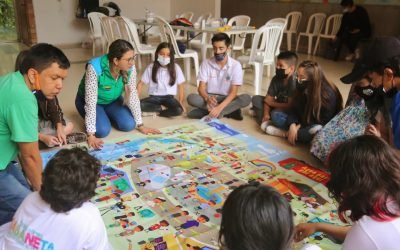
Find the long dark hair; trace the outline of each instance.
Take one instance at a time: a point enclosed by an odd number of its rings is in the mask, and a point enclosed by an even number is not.
[[[314,119],[318,122],[320,122],[320,112],[322,107],[328,107],[330,102],[329,93],[328,89],[332,89],[335,94],[337,99],[336,108],[336,113],[342,109],[343,105],[343,100],[341,95],[336,85],[328,81],[319,64],[309,60],[301,62],[298,68],[304,68],[307,78],[311,82],[307,86],[308,93],[306,106],[305,111],[302,118],[304,123],[310,123]]]
[[[174,55],[175,53],[173,47],[170,43],[165,42],[161,42],[158,46],[155,52],[155,60],[153,64],[152,73],[152,80],[154,83],[158,83],[157,74],[158,71],[160,67],[162,67],[160,63],[158,61],[158,55],[161,50],[167,47],[170,51],[170,63],[166,66],[168,70],[168,72],[170,76],[170,80],[169,85],[172,86],[175,84],[176,78],[176,72],[175,68]]]
[[[134,49],[132,45],[127,41],[122,39],[118,39],[111,43],[109,47],[108,58],[110,66],[111,65],[113,61],[114,58],[117,58],[119,61],[127,51],[134,51]],[[128,83],[128,72],[126,71],[121,70],[120,73],[123,77],[123,83],[126,84]]]
[[[282,196],[272,187],[261,185],[257,182],[252,183],[240,186],[231,193],[226,200],[222,209],[222,218],[219,236],[219,242],[223,249],[234,250],[262,250],[266,249],[273,250],[284,250],[289,249],[293,236],[293,214],[290,206],[286,199]]]
[[[400,159],[396,151],[389,146],[384,140],[372,135],[363,135],[358,137],[348,140],[339,145],[331,154],[328,163],[329,168],[331,172],[331,178],[327,185],[332,196],[338,201],[339,205],[338,211],[341,219],[346,222],[345,212],[350,211],[349,217],[352,221],[356,221],[365,215],[370,216],[379,221],[389,220],[400,215],[396,210],[394,211],[388,208],[388,201],[392,201],[395,208],[400,207]]]

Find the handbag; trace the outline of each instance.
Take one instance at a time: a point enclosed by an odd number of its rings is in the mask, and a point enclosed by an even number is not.
[[[370,123],[370,119],[371,115],[363,100],[360,98],[354,101],[334,117],[315,135],[311,143],[310,152],[320,160],[326,163],[329,157],[329,155],[335,148],[340,143],[347,140],[364,134],[366,126]]]

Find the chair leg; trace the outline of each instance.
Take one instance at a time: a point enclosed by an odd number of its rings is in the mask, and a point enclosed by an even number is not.
[[[314,57],[316,54],[317,49],[319,46],[320,40],[320,36],[317,37],[319,38],[317,38],[313,53]]]
[[[287,37],[287,45],[288,51],[291,51],[292,35],[292,33],[286,33]]]
[[[298,49],[299,43],[301,36],[299,33],[297,40],[296,46],[296,50],[295,50],[297,53]]]
[[[190,71],[190,58],[184,58],[184,66],[186,81],[189,82],[190,82],[191,78]]]
[[[197,78],[199,71],[199,59],[197,55],[197,54],[193,56],[195,70],[194,74],[195,72],[195,78],[196,84],[198,87],[199,81],[197,79]]]
[[[92,39],[92,56],[95,57],[96,47],[96,40],[98,39]]]
[[[255,63],[254,66],[254,81],[255,95],[260,95],[261,85],[262,85],[263,73],[263,64],[257,63]]]
[[[142,67],[141,59],[141,55],[139,54],[137,58],[137,62],[138,68],[136,69],[141,69]]]
[[[308,36],[308,47],[307,54],[310,55],[311,54],[312,46],[313,37],[311,36],[312,35]]]

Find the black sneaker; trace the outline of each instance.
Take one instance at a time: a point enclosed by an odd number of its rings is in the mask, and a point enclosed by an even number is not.
[[[243,120],[243,115],[242,117],[241,109],[237,109],[239,110],[236,110],[233,112],[229,114],[225,115],[225,117],[235,119],[233,120],[237,120],[239,121]]]

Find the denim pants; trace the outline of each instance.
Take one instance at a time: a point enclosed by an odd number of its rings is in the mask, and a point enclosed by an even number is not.
[[[287,120],[288,115],[285,112],[277,110],[272,110],[271,112],[270,110],[271,123],[272,121],[273,125],[279,128],[287,130],[288,129]],[[253,96],[252,101],[252,108],[254,111],[256,115],[256,120],[259,125],[260,123],[261,125],[264,114],[264,100],[265,96],[257,95],[258,96]]]
[[[169,95],[161,96],[150,95],[150,96],[141,100],[141,110],[145,112],[159,112],[159,116],[166,117],[178,116],[182,114],[183,110],[179,102],[175,99],[173,95]],[[161,105],[165,107],[167,108],[164,110],[161,109]]]
[[[11,161],[4,170],[0,170],[0,226],[12,220],[12,218],[17,209],[28,194],[31,193],[30,187],[27,182],[17,162]]]
[[[110,133],[111,129],[111,122],[119,131],[130,131],[134,129],[136,125],[134,118],[129,108],[123,105],[123,100],[122,96],[110,104],[96,104],[96,131],[95,135],[99,138],[104,138]],[[85,101],[84,97],[77,95],[75,102],[76,107],[80,115],[85,119],[85,111],[84,107],[85,105]]]

